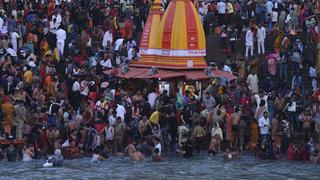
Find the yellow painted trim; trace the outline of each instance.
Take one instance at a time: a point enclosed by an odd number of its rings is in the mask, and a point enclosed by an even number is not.
[[[187,49],[187,33],[185,7],[185,1],[176,1],[176,6],[175,11],[173,24],[172,28],[171,41],[171,49]]]

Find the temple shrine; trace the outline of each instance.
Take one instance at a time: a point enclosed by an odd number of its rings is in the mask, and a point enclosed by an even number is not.
[[[235,79],[236,77],[230,73],[219,70],[214,70],[208,67],[204,58],[206,55],[206,40],[202,24],[196,8],[191,0],[172,0],[164,12],[160,0],[154,0],[151,7],[141,38],[139,51],[141,56],[140,60],[131,60],[129,65],[125,65],[125,68],[121,67],[105,71],[106,74],[111,74],[118,77],[128,79],[155,79],[159,80],[160,89],[166,85],[169,86],[168,90],[178,86],[179,90],[185,84],[191,84],[201,91],[201,83],[213,77],[225,77],[229,79]]]
[[[132,62],[131,66],[149,67],[154,66],[165,69],[203,69],[207,67],[204,58],[206,54],[206,44],[204,31],[198,13],[191,0],[175,0],[171,1],[167,9],[163,14],[162,7],[159,0],[155,0],[152,6],[143,32],[141,38],[140,47],[141,59],[137,62]]]

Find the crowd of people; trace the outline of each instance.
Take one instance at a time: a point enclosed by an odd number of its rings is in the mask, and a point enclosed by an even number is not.
[[[316,83],[316,69],[310,66],[310,75],[314,80],[312,88],[306,85],[300,70],[304,65],[304,52],[303,43],[299,40],[295,40],[295,33],[290,33],[299,28],[304,29],[306,18],[313,13],[312,2],[302,2],[262,1],[258,3],[254,1],[242,1],[194,2],[201,17],[206,34],[211,34],[213,29],[220,29],[221,37],[225,42],[229,37],[233,54],[235,49],[233,41],[239,40],[243,27],[249,27],[246,37],[246,53],[228,57],[224,63],[217,63],[216,68],[237,73],[238,79],[233,81],[223,78],[213,78],[203,92],[186,91],[168,95],[168,91],[159,92],[156,80],[146,81],[136,84],[103,73],[104,70],[139,59],[138,45],[134,39],[141,33],[151,2],[147,1],[116,1],[72,0],[68,1],[50,0],[37,1],[13,0],[5,0],[0,2],[0,87],[1,120],[0,131],[1,141],[0,158],[10,161],[40,159],[54,154],[69,159],[93,155],[92,161],[101,161],[112,155],[124,156],[128,155],[137,161],[151,155],[155,161],[161,161],[163,153],[172,151],[186,157],[190,157],[204,149],[208,149],[208,154],[212,156],[223,151],[225,160],[239,159],[243,150],[250,150],[263,159],[279,159],[285,152],[287,160],[310,160],[315,163],[319,162],[320,118],[319,90]],[[266,57],[268,64],[268,74],[262,76],[259,60],[253,56],[253,32],[257,31],[258,53],[265,54],[264,41],[271,29],[280,32],[284,30],[288,33],[277,37],[274,51]],[[162,1],[164,10],[170,1]],[[252,60],[246,62],[250,50]]]

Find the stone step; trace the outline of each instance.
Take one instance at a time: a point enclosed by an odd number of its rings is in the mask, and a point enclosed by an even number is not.
[[[207,53],[207,57],[206,57],[208,61],[213,61],[217,63],[219,63],[223,62],[227,58],[227,54],[223,53],[221,49],[222,49],[219,35],[213,33],[206,37]],[[245,40],[244,40],[246,32],[242,32],[241,37],[241,39],[236,40],[236,53],[231,54],[232,57],[240,53],[244,55],[245,53]],[[267,63],[265,59],[265,56],[257,56],[261,62],[260,67],[260,77],[266,77],[270,76],[267,69]],[[265,41],[265,46],[266,54],[274,52],[273,45],[273,44],[275,37],[274,37],[269,34],[268,34]],[[304,68],[300,70],[304,79],[305,79],[305,86],[310,87],[312,81],[310,77],[309,79],[309,72],[308,67],[304,67]],[[303,33],[301,33],[296,36],[304,42],[306,35]],[[257,45],[255,42],[254,53],[256,56],[257,54]],[[287,80],[291,80],[292,76],[293,75],[289,72],[289,79]],[[279,72],[279,69],[277,69],[277,72]],[[288,71],[290,68],[291,67],[288,67]]]

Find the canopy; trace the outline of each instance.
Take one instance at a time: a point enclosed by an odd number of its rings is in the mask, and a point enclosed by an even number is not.
[[[113,75],[117,77],[128,79],[132,78],[139,75],[147,72],[149,70],[146,68],[132,68],[130,67],[128,71],[129,72],[124,73],[120,71],[122,70],[120,68],[112,69],[104,71],[105,74],[108,75]]]
[[[184,77],[189,80],[199,80],[210,79],[210,77],[203,71],[205,70],[179,70],[159,69],[156,71],[158,72],[153,75],[148,74],[148,71],[151,69],[145,68],[129,67],[129,68],[128,72],[124,73],[121,72],[121,69],[117,68],[118,69],[110,69],[103,72],[107,75],[113,75],[117,77],[128,79],[147,79],[156,78],[167,79],[179,77]],[[220,70],[212,70],[213,77],[223,78],[227,78],[231,80],[237,79],[237,77],[231,73]]]

